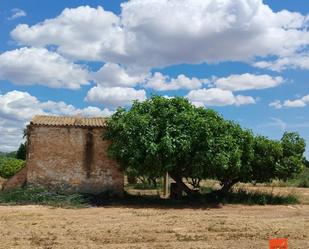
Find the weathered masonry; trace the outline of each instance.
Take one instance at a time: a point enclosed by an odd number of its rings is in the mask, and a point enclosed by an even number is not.
[[[105,128],[105,118],[99,118],[66,117],[52,116],[44,116],[40,115],[33,118],[27,128],[28,144],[28,150],[26,166],[27,170],[26,185],[35,186],[42,186],[54,190],[65,192],[75,192],[99,194],[100,193],[107,193],[111,195],[122,195],[124,180],[123,174],[116,161],[110,159],[107,154],[108,141],[102,140],[102,135]]]

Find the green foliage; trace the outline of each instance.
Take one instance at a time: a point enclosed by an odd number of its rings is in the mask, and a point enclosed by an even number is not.
[[[180,97],[169,99],[158,96],[154,96],[143,102],[134,102],[130,110],[119,108],[107,123],[107,128],[103,138],[111,141],[108,151],[110,156],[118,161],[123,169],[135,175],[154,179],[162,176],[167,172],[186,193],[190,193],[183,186],[182,178],[193,179],[198,183],[202,179],[211,178],[219,180],[222,186],[222,191],[229,191],[236,182],[266,182],[276,178],[285,180],[300,172],[305,161],[303,156],[305,149],[305,141],[296,133],[285,133],[280,141],[276,141],[260,136],[255,137],[250,130],[243,129],[236,123],[224,120],[218,113],[210,109],[198,108],[189,103],[187,99]]]
[[[252,180],[258,182],[268,182],[273,179],[277,178],[277,172],[280,167],[280,163],[282,159],[283,155],[282,147],[280,142],[278,141],[271,140],[265,137],[261,136],[257,136],[254,140],[253,146],[254,154],[254,158],[252,161]]]
[[[27,150],[26,143],[21,143],[16,153],[16,159],[25,160],[26,160],[26,152]]]
[[[4,152],[0,152],[0,158],[7,157],[12,158],[16,158],[16,151],[12,151],[14,152],[7,152],[9,153]]]
[[[19,171],[24,167],[25,163],[23,160],[18,160],[20,159],[2,157],[1,159],[0,157],[0,177],[7,178],[9,178],[16,174]]]
[[[275,195],[271,193],[261,192],[251,192],[244,190],[240,189],[234,192],[230,192],[223,196],[219,195],[215,196],[219,201],[225,204],[237,204],[258,205],[274,205],[295,204],[299,204],[300,202],[297,196],[291,194],[285,195]]]
[[[288,182],[289,184],[289,185],[297,187],[309,188],[309,168],[306,167],[302,172],[298,174],[292,179]]]
[[[23,205],[28,204],[34,204],[47,205],[59,207],[81,207],[85,206],[86,201],[85,197],[79,194],[74,194],[66,195],[48,192],[48,191],[42,188],[20,188],[7,191],[0,191],[0,204],[19,204]]]
[[[216,112],[212,110],[201,108],[197,108],[190,104],[188,100],[178,97],[170,99],[158,96],[155,96],[141,103],[135,102],[130,110],[118,109],[117,111],[107,123],[107,129],[104,138],[112,141],[109,150],[109,155],[117,160],[124,169],[130,169],[142,176],[155,177],[161,176],[168,172],[179,179],[185,177],[189,178],[206,177],[209,173],[208,165],[212,163],[214,158],[214,153],[211,153],[212,149],[218,151],[219,149],[214,138],[222,129],[222,125],[225,121]]]
[[[215,150],[211,150],[214,156],[213,161],[209,165],[212,169],[209,175],[212,178],[219,180],[221,183],[223,191],[228,191],[231,187],[231,186],[240,181],[245,182],[252,180],[251,171],[251,164],[254,155],[252,146],[253,142],[253,135],[251,131],[247,130],[243,130],[239,125],[232,122],[226,122],[221,124],[220,131],[212,136],[215,143]]]
[[[305,143],[304,139],[300,137],[298,133],[292,132],[285,132],[282,137],[281,141],[275,141],[261,136],[257,136],[254,141],[254,159],[252,162],[252,180],[259,182],[268,182],[274,179],[287,181],[285,180],[290,179],[301,172],[304,166],[305,159],[303,155],[305,151]]]
[[[279,179],[281,179],[285,180],[290,178],[301,172],[304,166],[305,160],[304,154],[306,145],[304,139],[300,137],[301,136],[297,133],[293,132],[285,132],[282,137],[281,142],[283,152],[283,156],[281,160],[280,164],[277,170],[277,175]]]

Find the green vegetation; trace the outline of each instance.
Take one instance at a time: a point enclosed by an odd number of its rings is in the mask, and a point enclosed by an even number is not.
[[[112,141],[108,151],[110,156],[118,161],[123,169],[136,177],[140,176],[149,179],[154,179],[163,176],[167,171],[179,188],[188,195],[197,194],[194,190],[186,185],[182,180],[186,179],[192,183],[193,188],[197,189],[201,180],[207,178],[219,180],[222,192],[228,193],[236,182],[269,182],[275,179],[286,180],[300,173],[304,166],[305,160],[303,155],[305,150],[305,141],[297,133],[289,132],[284,133],[280,141],[271,140],[261,136],[254,136],[250,130],[244,129],[234,122],[224,120],[215,110],[194,107],[186,98],[178,97],[170,99],[158,96],[154,96],[143,102],[134,102],[130,110],[119,108],[108,122],[106,131],[102,138]]]
[[[292,179],[287,182],[287,185],[290,186],[301,187],[305,188],[309,188],[309,168],[306,167],[301,173],[297,175]]]
[[[223,196],[218,195],[217,197],[220,201],[221,203],[226,204],[224,203],[235,204],[260,205],[273,205],[294,204],[299,204],[300,202],[297,196],[293,195],[294,194],[282,195],[275,195],[271,193],[262,192],[254,191],[256,192],[251,192],[244,190],[240,189],[234,192],[230,192],[227,194]]]
[[[31,188],[25,187],[7,191],[0,191],[0,204],[12,204],[23,205],[36,204],[53,206],[58,207],[85,207],[88,199],[84,196],[79,194],[75,194],[67,195],[50,192],[42,188]]]
[[[0,158],[7,157],[12,158],[16,158],[16,152],[14,151],[12,152],[7,152],[9,153],[4,152],[0,152]]]
[[[26,160],[26,154],[27,148],[26,143],[21,143],[16,153],[16,159],[25,160]]]
[[[17,159],[8,157],[0,157],[0,177],[6,178],[10,178],[23,168],[25,164],[26,163],[22,160]]]
[[[95,205],[134,205],[138,206],[153,205],[172,206],[178,207],[182,205],[199,206],[199,207],[221,203],[226,204],[264,205],[268,204],[272,205],[295,204],[299,203],[298,197],[292,194],[284,195],[276,195],[272,193],[260,192],[259,191],[249,192],[241,189],[233,192],[223,193],[219,191],[214,191],[209,188],[203,190],[203,194],[194,197],[190,196],[185,196],[177,201],[169,199],[163,199],[156,195],[135,195],[127,194],[122,198],[111,198],[108,196],[102,196],[79,194],[61,194],[49,191],[43,188],[33,188],[25,187],[7,191],[0,191],[0,205],[46,205],[55,207],[74,208],[82,208]]]

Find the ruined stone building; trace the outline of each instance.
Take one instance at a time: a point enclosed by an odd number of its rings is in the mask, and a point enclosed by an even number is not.
[[[97,194],[106,192],[113,195],[121,195],[123,192],[123,184],[124,179],[123,174],[116,161],[110,159],[107,155],[108,141],[102,140],[102,135],[105,128],[105,118],[99,118],[64,117],[56,116],[44,116],[40,115],[33,118],[27,128],[28,144],[28,149],[25,174],[27,185],[34,186],[42,186],[47,188],[64,192],[71,192],[92,193]]]

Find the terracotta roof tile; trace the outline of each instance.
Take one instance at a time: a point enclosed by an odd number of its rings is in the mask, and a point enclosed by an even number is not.
[[[53,116],[41,115],[38,115],[34,116],[30,123],[30,124],[34,125],[53,126],[65,126],[84,127],[104,127],[106,124],[106,118],[98,117],[88,118],[77,116]]]

